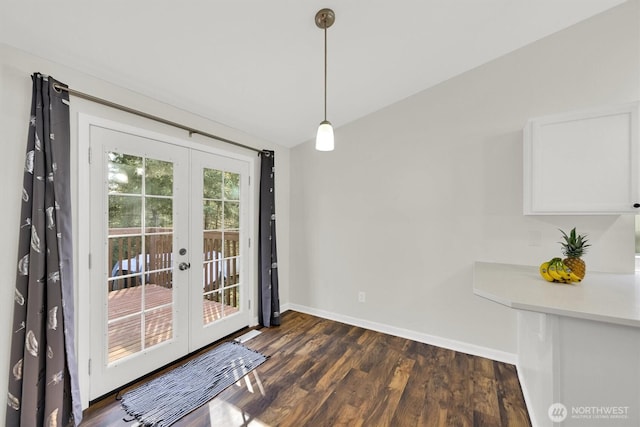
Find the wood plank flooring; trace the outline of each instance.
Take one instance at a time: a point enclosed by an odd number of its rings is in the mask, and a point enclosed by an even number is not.
[[[436,347],[296,312],[289,311],[283,314],[282,326],[262,329],[260,334],[245,344],[271,358],[236,384],[228,388],[207,404],[183,418],[174,426],[395,426],[467,426],[482,427],[503,426],[526,427],[531,425],[525,405],[515,366]],[[134,422],[124,422],[129,418],[113,395],[93,404],[86,412],[82,426],[135,426]]]

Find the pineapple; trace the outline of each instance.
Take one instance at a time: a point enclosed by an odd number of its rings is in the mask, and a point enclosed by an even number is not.
[[[586,273],[586,264],[581,258],[585,253],[587,247],[591,246],[586,238],[586,235],[578,235],[573,227],[568,236],[564,231],[560,230],[563,236],[564,242],[560,242],[563,254],[567,257],[562,262],[569,268],[581,279],[583,279]]]

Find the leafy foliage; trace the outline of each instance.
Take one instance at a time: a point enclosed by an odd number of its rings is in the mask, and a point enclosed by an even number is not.
[[[173,227],[173,184],[174,168],[173,163],[150,158],[114,152],[109,152],[108,156],[109,228],[114,229],[133,229],[129,234],[142,234],[141,226],[145,226],[144,234],[162,231],[170,231]],[[240,174],[205,168],[203,172],[203,192],[202,196],[204,221],[203,225],[205,230],[237,230],[239,225],[240,208],[239,204],[240,188]],[[124,253],[119,255],[126,258],[136,256],[137,254]]]

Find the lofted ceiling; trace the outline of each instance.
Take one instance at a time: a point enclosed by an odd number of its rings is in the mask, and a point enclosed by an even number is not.
[[[67,66],[272,142],[291,147],[314,138],[316,129],[323,116],[323,33],[315,26],[314,17],[319,8],[330,7],[336,12],[336,22],[328,31],[328,119],[338,127],[624,2],[620,0],[357,0],[328,1],[308,0],[187,0],[183,1],[151,0],[101,0],[23,1],[1,0],[0,42]]]

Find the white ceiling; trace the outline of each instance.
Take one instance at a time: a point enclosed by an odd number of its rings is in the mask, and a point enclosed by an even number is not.
[[[626,0],[352,0],[334,1],[302,0],[128,0],[92,1],[82,0],[34,1],[1,0],[0,42],[57,62],[264,139],[287,146],[293,146],[314,138],[317,125],[323,119],[323,33],[315,26],[314,17],[319,8],[330,7],[336,12],[336,23],[328,31],[328,119],[338,127],[621,3]]]

